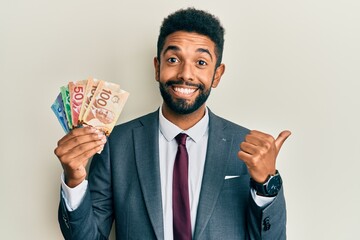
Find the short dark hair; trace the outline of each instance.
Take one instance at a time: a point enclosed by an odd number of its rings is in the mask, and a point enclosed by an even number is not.
[[[157,56],[160,61],[161,52],[164,46],[166,37],[171,34],[178,31],[193,32],[209,37],[215,44],[215,53],[217,58],[216,67],[217,67],[221,64],[224,42],[224,33],[225,31],[220,22],[218,18],[211,14],[207,12],[202,10],[198,10],[194,8],[189,8],[185,9],[181,9],[171,14],[163,20],[158,38],[157,47]]]

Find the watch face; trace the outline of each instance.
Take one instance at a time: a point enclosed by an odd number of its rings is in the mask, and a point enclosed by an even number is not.
[[[269,195],[275,195],[279,192],[282,185],[281,177],[279,176],[276,176],[272,177],[269,181],[269,182],[267,186],[267,191]]]

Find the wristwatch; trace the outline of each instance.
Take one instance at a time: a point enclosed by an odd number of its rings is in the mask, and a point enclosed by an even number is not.
[[[256,191],[258,195],[268,197],[273,197],[277,195],[281,188],[282,184],[282,180],[280,175],[278,171],[276,169],[276,173],[273,175],[269,175],[265,183],[259,183],[254,180],[251,177],[250,182],[250,186]]]

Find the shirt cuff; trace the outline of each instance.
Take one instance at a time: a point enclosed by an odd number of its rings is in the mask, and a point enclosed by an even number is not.
[[[255,191],[252,187],[251,190],[251,194],[253,199],[258,206],[262,208],[267,206],[271,204],[275,198],[276,197],[268,197],[260,196],[256,194],[256,189]]]
[[[68,211],[73,211],[77,209],[83,201],[85,194],[87,190],[88,182],[89,181],[85,180],[77,186],[73,188],[68,187],[65,182],[64,177],[64,173],[62,173],[61,178],[61,183],[62,189],[61,193],[63,198],[65,202],[66,207]]]

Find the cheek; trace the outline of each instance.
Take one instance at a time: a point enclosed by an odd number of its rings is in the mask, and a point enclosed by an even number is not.
[[[206,88],[210,88],[212,86],[213,76],[213,72],[209,71],[199,71],[199,73],[197,75],[197,79],[204,84]]]
[[[176,79],[177,73],[176,68],[174,67],[171,68],[167,67],[160,67],[159,80],[161,81],[165,81],[171,79]]]

